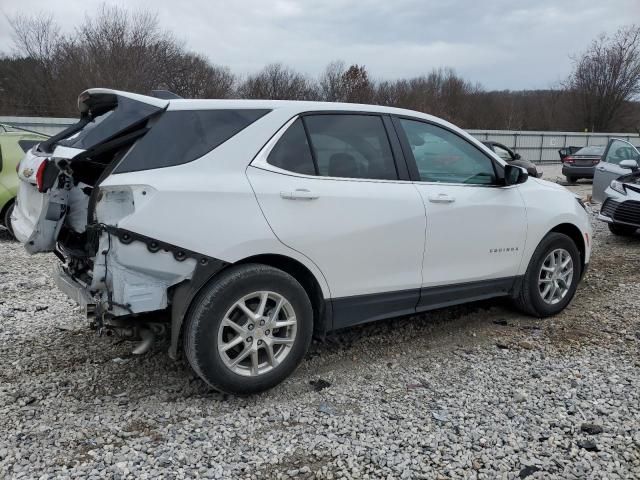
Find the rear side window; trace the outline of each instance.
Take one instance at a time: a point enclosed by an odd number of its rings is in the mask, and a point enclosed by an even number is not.
[[[333,177],[373,179],[398,179],[394,160],[384,124],[381,117],[376,115],[344,114],[320,114],[303,116],[310,139],[319,175]]]
[[[152,125],[149,132],[135,144],[131,151],[115,169],[113,173],[121,173],[173,166],[187,163],[201,157],[217,147],[266,114],[270,110],[260,109],[237,109],[235,110],[188,110],[168,111],[162,114],[156,123]]]
[[[267,162],[272,165],[285,170],[301,174],[312,175],[316,174],[314,164],[306,134],[301,119],[297,119],[287,130],[279,140],[267,158]]]

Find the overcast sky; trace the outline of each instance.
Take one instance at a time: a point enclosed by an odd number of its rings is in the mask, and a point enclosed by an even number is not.
[[[570,68],[570,55],[583,51],[598,32],[614,32],[618,27],[640,19],[640,0],[308,0],[180,0],[109,0],[105,3],[157,10],[160,24],[184,41],[188,49],[204,54],[213,62],[229,66],[235,73],[244,74],[255,71],[270,62],[282,62],[311,75],[317,75],[330,60],[341,59],[348,63],[364,64],[374,78],[395,78],[419,75],[439,66],[451,66],[467,78],[489,89],[547,88],[553,86],[567,74]],[[52,10],[64,30],[71,30],[101,5],[102,0],[0,0],[0,51],[11,49],[11,36],[6,16]]]

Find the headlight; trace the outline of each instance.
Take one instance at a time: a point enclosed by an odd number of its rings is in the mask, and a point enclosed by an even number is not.
[[[626,191],[623,183],[618,181],[619,180],[613,180],[610,185],[611,188],[615,191],[624,195],[626,195]]]

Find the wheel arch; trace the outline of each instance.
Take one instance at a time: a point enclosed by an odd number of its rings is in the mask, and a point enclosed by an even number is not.
[[[177,286],[172,293],[171,318],[171,342],[168,355],[175,360],[178,352],[183,332],[184,322],[196,298],[201,291],[217,279],[218,274],[236,265],[248,264],[252,263],[267,265],[286,272],[298,281],[307,293],[312,304],[313,316],[314,334],[321,337],[332,328],[332,314],[331,301],[324,296],[321,285],[310,269],[299,261],[288,256],[277,254],[258,254],[230,263],[224,263],[207,274],[206,279],[197,282],[187,281]]]
[[[256,263],[268,265],[281,270],[289,274],[300,283],[307,293],[311,302],[314,314],[314,332],[319,335],[324,335],[327,331],[331,329],[331,302],[326,300],[318,280],[309,268],[299,261],[287,256],[278,254],[262,254],[248,257],[234,264],[239,264]]]
[[[569,223],[562,223],[557,225],[548,232],[549,233],[555,232],[556,233],[560,233],[565,235],[572,239],[579,251],[581,259],[581,274],[584,273],[584,269],[586,260],[586,247],[585,240],[581,231],[576,225]]]

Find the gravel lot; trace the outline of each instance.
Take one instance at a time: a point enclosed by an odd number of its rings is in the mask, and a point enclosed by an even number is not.
[[[162,344],[142,357],[130,356],[131,345],[109,338],[100,338],[87,328],[79,310],[55,288],[47,273],[56,260],[52,255],[27,256],[21,246],[0,234],[0,478],[158,478],[430,478],[640,478],[640,316],[638,312],[640,237],[625,239],[614,237],[597,222],[591,268],[571,306],[556,318],[541,321],[516,314],[502,301],[486,302],[350,329],[312,346],[307,358],[291,379],[268,393],[248,398],[226,397],[209,390],[184,363],[170,361]],[[557,167],[544,166],[545,176],[555,180]],[[585,195],[591,190],[588,182],[571,188]]]

